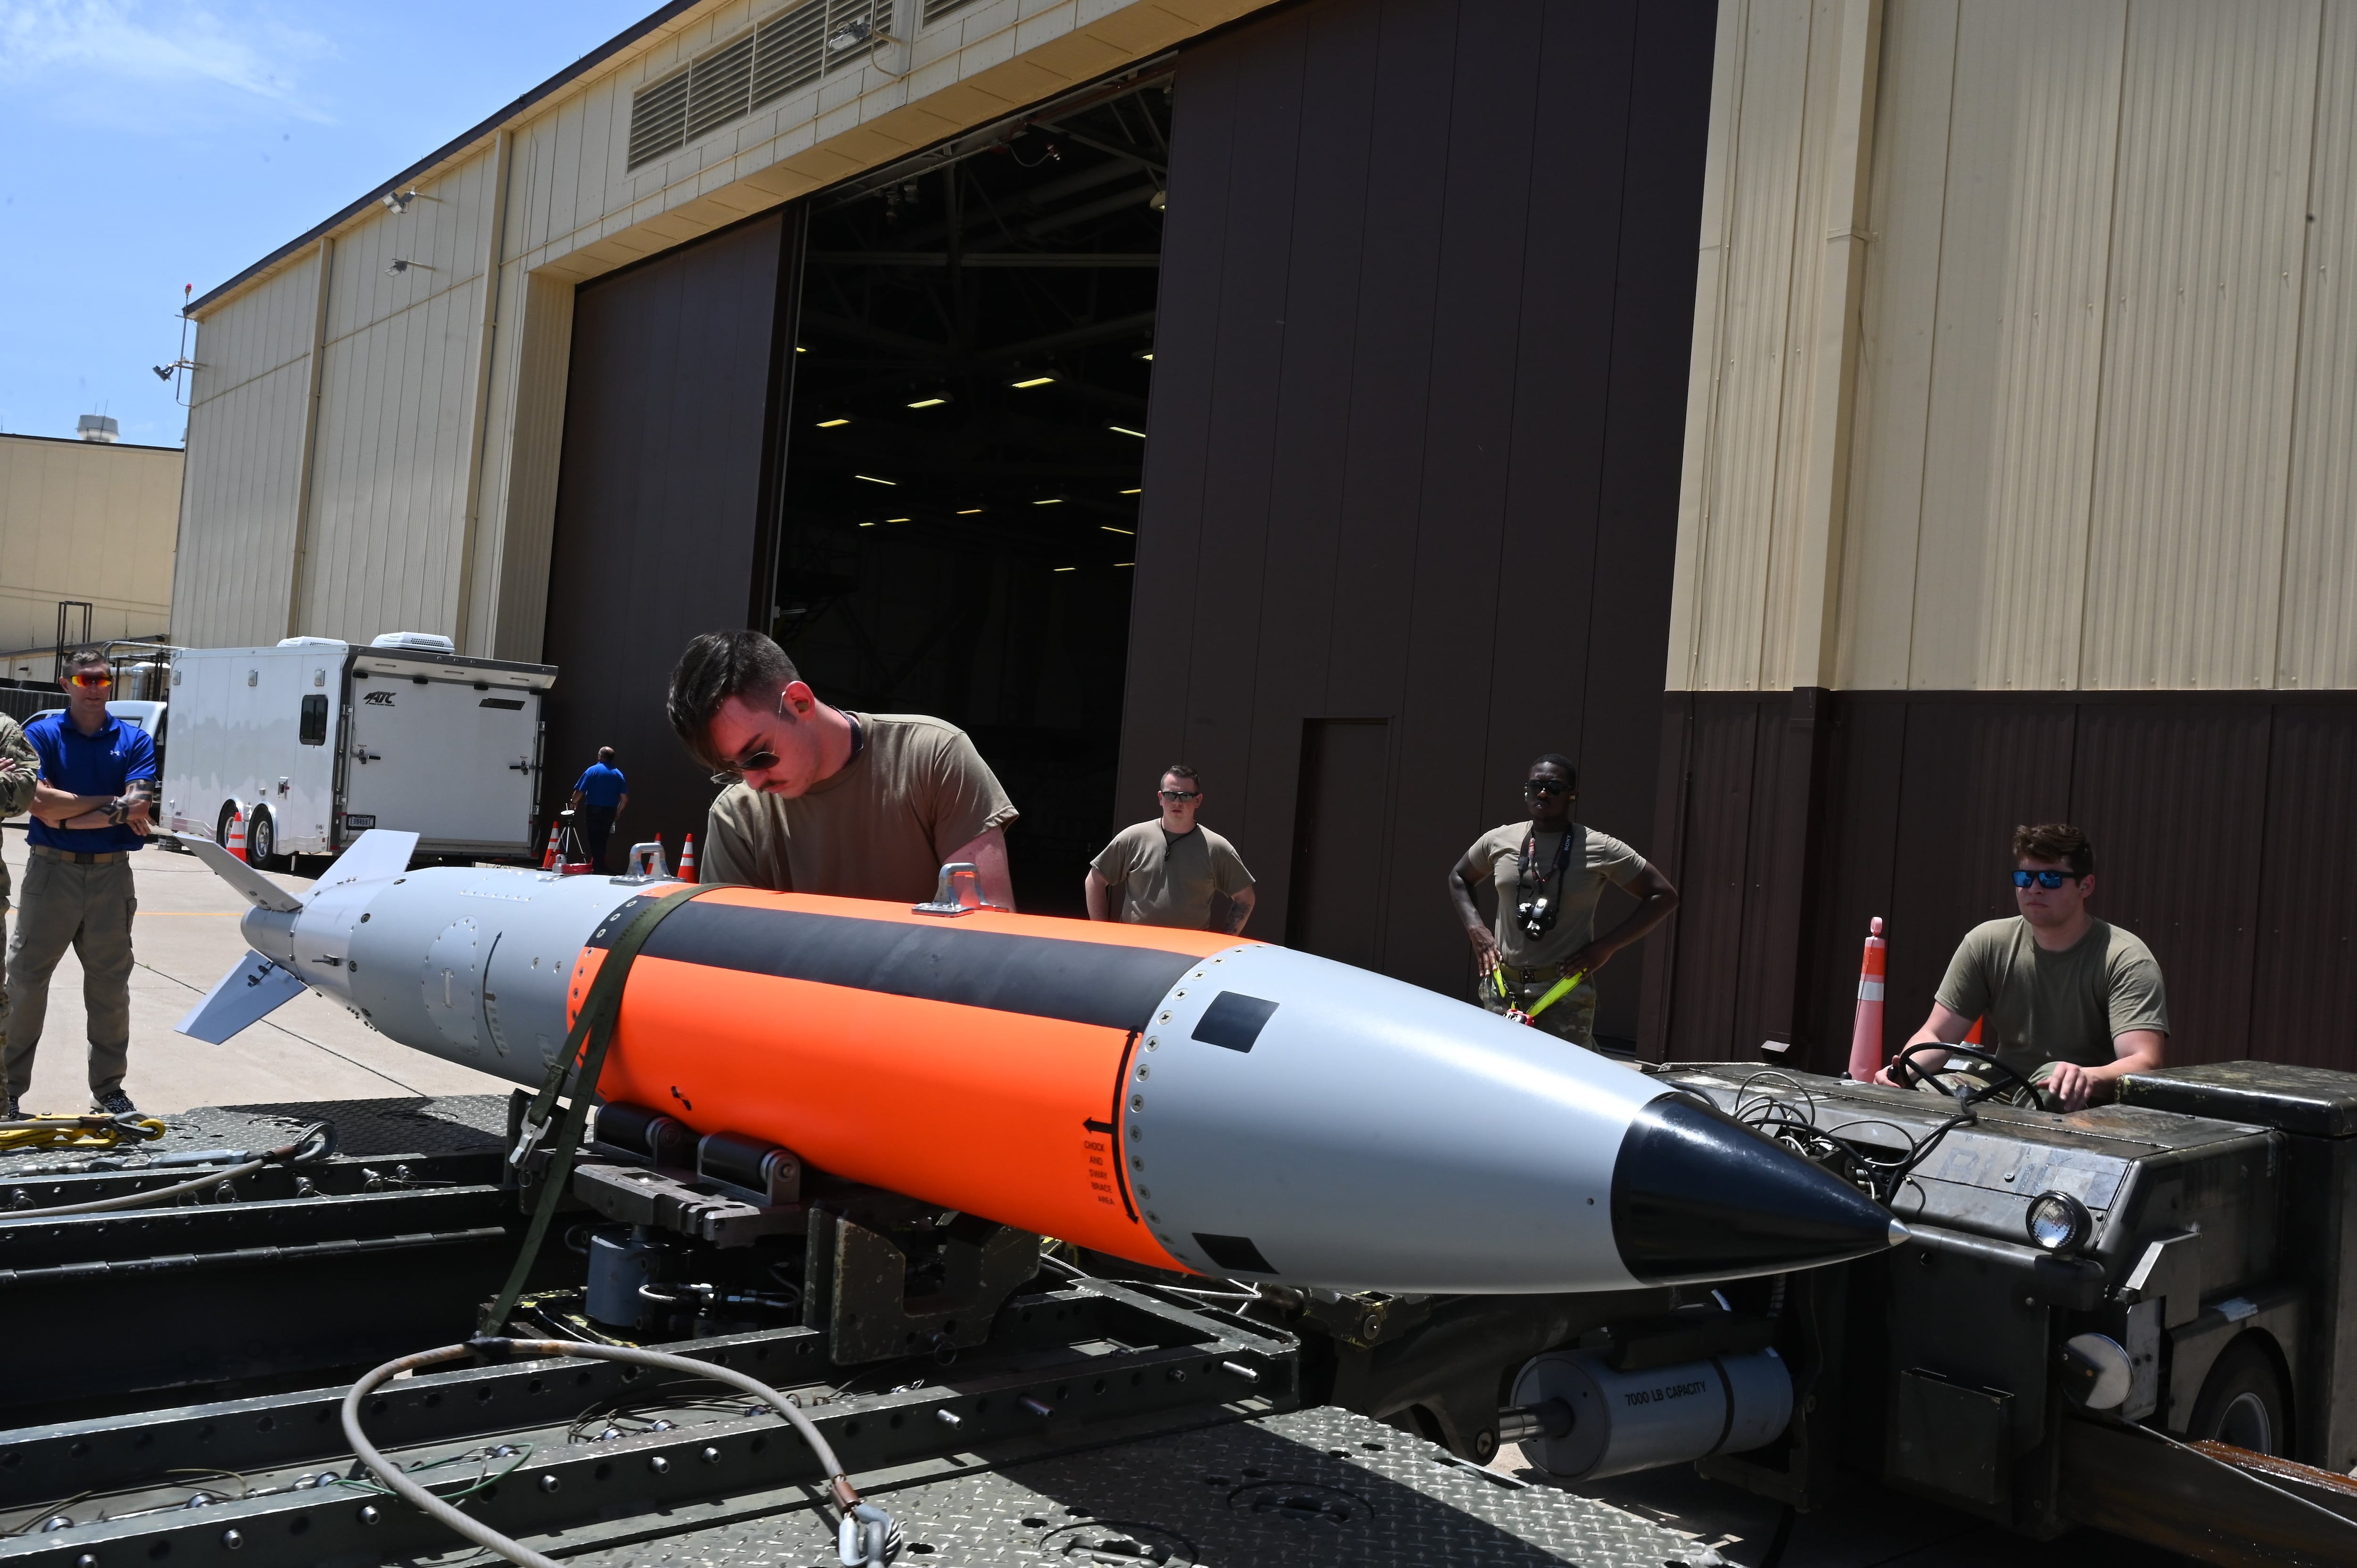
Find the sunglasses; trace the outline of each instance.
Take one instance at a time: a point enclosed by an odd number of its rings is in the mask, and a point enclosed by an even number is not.
[[[1158,791],[1159,798],[1167,801],[1178,802],[1195,799],[1200,796],[1200,791],[1189,791],[1163,789]]]
[[[726,787],[740,781],[744,773],[772,768],[778,765],[780,759],[777,753],[765,747],[731,761],[708,776],[711,782]],[[786,697],[781,690],[779,699],[777,712],[780,718],[786,717]]]
[[[1532,780],[1525,783],[1523,788],[1525,796],[1565,795],[1571,793],[1571,787],[1566,783],[1556,780]]]
[[[70,684],[82,689],[97,689],[108,687],[113,683],[111,673],[85,671],[73,674],[68,678]]]
[[[2040,887],[2049,890],[2060,889],[2068,881],[2074,880],[2072,874],[2064,870],[2041,869],[2036,871],[2017,868],[2012,874],[2013,886],[2020,889],[2027,889],[2035,882]]]

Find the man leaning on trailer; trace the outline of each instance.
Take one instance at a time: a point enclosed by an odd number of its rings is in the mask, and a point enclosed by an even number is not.
[[[693,640],[673,671],[667,704],[669,721],[687,748],[725,789],[709,808],[700,879],[818,895],[916,902],[931,897],[942,865],[960,861],[976,865],[984,899],[1005,909],[1015,908],[1004,831],[1018,813],[964,731],[924,715],[860,714],[820,702],[779,645],[750,630],[705,634]]]
[[[7,1043],[1,1062],[12,1119],[28,1085],[45,1019],[51,972],[70,946],[83,969],[92,1109],[119,1116],[136,1111],[122,1086],[127,1061],[135,888],[129,855],[145,846],[157,771],[153,741],[144,729],[113,717],[106,706],[112,688],[112,669],[102,652],[88,650],[69,656],[61,683],[69,695],[66,711],[37,719],[25,733],[40,763],[28,832],[28,865],[5,965],[12,985],[8,1015],[0,1024]]]

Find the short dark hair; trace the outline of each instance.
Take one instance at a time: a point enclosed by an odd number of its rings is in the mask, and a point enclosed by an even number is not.
[[[2096,861],[2088,836],[2079,828],[2066,823],[2055,822],[2034,825],[2017,825],[2011,845],[2014,858],[2061,862],[2066,865],[2075,879],[2093,875]]]
[[[603,746],[598,748],[597,758],[601,763],[609,762],[613,759],[616,754],[614,746]]]
[[[692,640],[673,671],[667,698],[667,715],[673,729],[693,756],[706,766],[717,766],[707,742],[709,725],[720,707],[730,698],[759,687],[774,692],[801,678],[792,661],[771,639],[755,630],[705,633]]]
[[[1165,768],[1159,777],[1177,776],[1196,782],[1200,785],[1200,776],[1195,768],[1184,763],[1175,763]]]
[[[1576,793],[1577,787],[1577,771],[1574,763],[1567,757],[1560,754],[1550,752],[1541,755],[1533,760],[1526,770],[1526,774],[1543,766],[1552,766],[1560,769],[1564,774],[1572,790]]]
[[[93,647],[85,647],[73,650],[66,653],[60,671],[61,678],[86,668],[94,667],[112,669],[111,661],[102,650]]]

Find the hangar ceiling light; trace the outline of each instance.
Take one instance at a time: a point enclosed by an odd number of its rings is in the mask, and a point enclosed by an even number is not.
[[[1141,439],[1146,438],[1146,433],[1115,424],[1106,426],[1110,431]]]
[[[1010,382],[1011,388],[1026,390],[1053,383],[1057,379],[1054,375],[1042,375]]]
[[[855,474],[853,478],[867,482],[888,486],[896,486],[899,482],[863,474]]]
[[[909,403],[907,406],[913,410],[929,408],[944,404],[950,401],[946,396],[934,395]]]
[[[839,416],[817,422],[817,428],[834,428],[848,424],[852,421],[846,416]]]

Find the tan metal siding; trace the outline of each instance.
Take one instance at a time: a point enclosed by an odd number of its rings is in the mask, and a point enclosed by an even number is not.
[[[1700,601],[1708,608],[1694,626],[1693,685],[1750,688],[1761,679],[1763,628],[1770,604],[1770,565],[1779,499],[1778,475],[1792,299],[1808,295],[1807,281],[1794,276],[1797,189],[1801,188],[1813,6],[1804,0],[1746,0],[1739,7],[1741,79],[1736,117],[1724,144],[1729,206],[1725,240],[1725,278],[1717,334],[1719,349],[1708,496],[1697,559]]]
[[[1868,251],[1846,542],[1841,593],[1837,665],[1844,684],[1903,684],[1914,607],[1918,548],[1925,501],[1924,467],[1950,149],[1947,111],[1955,74],[1959,0],[1928,0],[1890,8],[1885,22]]]
[[[1825,569],[1840,576],[1834,683],[1855,687],[2006,691],[2357,687],[2357,0],[1926,0],[1888,7],[1873,147],[1870,256],[1860,319],[1846,328],[1808,289],[1805,235],[1824,200],[1810,135],[1835,83],[1799,61],[1808,18],[1754,1],[1718,63],[1712,188],[1723,234],[1706,209],[1671,683],[1676,689],[1768,690],[1802,683],[1808,597],[1815,549],[1788,554],[1820,507],[1793,510],[1794,431],[1828,406],[1823,381],[1801,374],[1800,350],[1847,329],[1860,354],[1846,510]]]
[[[55,635],[59,600],[90,602],[93,637],[153,636],[167,627],[173,570],[173,541],[184,462],[178,450],[81,443],[0,435],[0,649],[17,650],[48,645]],[[23,670],[32,679],[47,678],[48,664],[41,659]],[[0,674],[18,675],[14,666]]]
[[[187,476],[179,510],[179,546],[171,594],[173,635],[192,647],[270,643],[285,634],[289,568],[295,538],[310,343],[316,319],[317,249],[301,268],[282,273],[225,305],[200,323],[192,354],[199,368],[191,373]]]
[[[2252,688],[2271,685],[2316,80],[2319,7],[2314,0],[2240,0],[2233,5],[2142,0],[2130,12],[2113,253],[2110,328],[2100,422],[2080,686],[2107,689]]]
[[[2276,684],[2289,690],[2357,688],[2357,5],[2335,0],[2324,13],[2303,295],[2303,317],[2275,671]]]
[[[1965,4],[1958,30],[1929,417],[1924,430],[1922,521],[1909,642],[1864,650],[1857,667],[1901,675],[1870,682],[1928,688],[2043,689],[2074,684],[2105,314],[2103,307],[2125,4]]]

